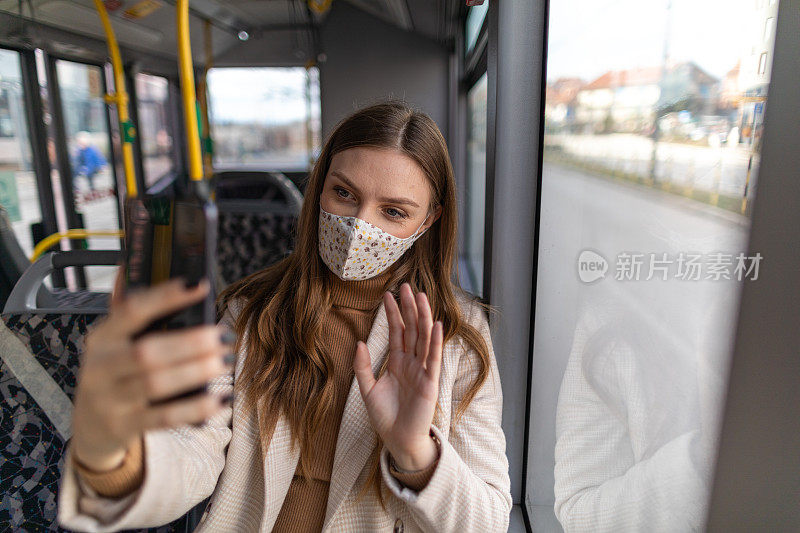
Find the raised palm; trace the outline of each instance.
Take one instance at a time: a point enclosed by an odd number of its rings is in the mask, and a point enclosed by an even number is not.
[[[389,327],[389,358],[387,371],[376,381],[372,372],[369,352],[365,343],[359,341],[354,362],[354,368],[361,393],[373,427],[394,456],[412,456],[426,444],[430,443],[429,432],[437,402],[442,355],[443,335],[442,323],[438,321],[434,324],[428,299],[424,293],[413,294],[409,285],[405,282],[400,288],[401,311],[390,292],[383,295]]]

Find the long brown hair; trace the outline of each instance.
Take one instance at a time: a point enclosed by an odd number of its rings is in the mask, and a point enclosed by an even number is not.
[[[479,331],[465,321],[455,294],[462,291],[457,279],[450,281],[456,256],[457,212],[454,176],[445,140],[433,120],[427,115],[411,108],[401,101],[389,100],[362,109],[341,121],[328,138],[309,176],[302,208],[297,224],[295,248],[291,254],[277,263],[235,282],[218,296],[218,307],[220,316],[232,299],[242,297],[244,305],[234,325],[240,340],[246,335],[246,358],[235,388],[245,395],[245,410],[254,409],[259,402],[271,416],[263,418],[259,428],[264,452],[277,420],[278,408],[284,413],[291,428],[292,444],[299,440],[301,473],[307,477],[307,464],[313,453],[314,435],[334,403],[333,365],[322,336],[322,324],[330,308],[330,290],[325,281],[325,266],[318,253],[318,232],[319,200],[332,157],[337,153],[353,147],[389,148],[399,150],[417,162],[427,177],[431,191],[431,211],[439,204],[442,208],[440,217],[392,267],[392,273],[384,288],[398,297],[400,284],[407,281],[414,292],[423,291],[428,296],[434,319],[443,322],[444,342],[458,335],[480,356],[478,376],[456,409],[456,422],[487,378],[490,367],[488,346]],[[373,486],[381,506],[385,509],[378,458],[382,442],[380,437],[372,453],[369,477],[358,494],[360,498],[368,486]],[[379,371],[379,377],[386,370],[387,357]]]

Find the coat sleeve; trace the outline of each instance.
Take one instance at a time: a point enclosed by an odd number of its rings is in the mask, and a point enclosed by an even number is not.
[[[145,431],[143,438],[144,474],[141,486],[131,494],[118,498],[102,497],[75,470],[72,460],[72,443],[68,441],[58,496],[58,524],[70,530],[89,532],[107,532],[164,525],[182,516],[212,493],[225,463],[227,447],[231,439],[232,407],[228,406],[209,419],[206,424],[196,428],[189,425],[166,429]],[[209,381],[209,391],[219,395],[232,394],[234,375],[227,374]],[[232,329],[233,317],[229,308],[220,320]]]
[[[643,388],[637,377],[632,351],[623,343],[615,343],[613,354],[601,354],[591,366],[584,361],[585,330],[578,330],[559,394],[556,423],[555,468],[555,513],[566,532],[579,531],[604,532],[627,531],[695,531],[701,528],[705,495],[702,480],[692,460],[692,448],[696,446],[697,434],[693,431],[678,433],[661,443],[633,443],[643,432],[636,421],[642,419],[640,411],[646,403],[637,392]],[[641,457],[641,448],[654,450],[645,457]],[[653,419],[658,419],[657,413],[650,413]]]
[[[478,355],[464,343],[453,387],[451,425],[448,437],[434,424],[431,429],[440,442],[438,463],[428,483],[418,492],[403,486],[391,476],[388,461],[388,450],[384,445],[380,458],[382,478],[394,495],[406,502],[415,520],[425,531],[437,532],[507,532],[512,502],[505,436],[501,427],[502,411],[502,390],[487,319],[481,308],[473,305],[469,321],[483,336],[489,349],[490,359],[490,374],[456,425],[454,419],[456,408],[477,375],[479,366]]]

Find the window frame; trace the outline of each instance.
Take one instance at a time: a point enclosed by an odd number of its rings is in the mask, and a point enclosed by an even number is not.
[[[30,144],[33,171],[36,178],[38,201],[44,230],[48,235],[57,232],[57,222],[54,197],[51,176],[51,169],[46,147],[47,137],[43,111],[44,107],[41,97],[39,80],[34,49],[15,46],[7,43],[0,43],[0,49],[18,53],[20,72],[23,91],[25,119],[28,130],[28,140]],[[63,288],[66,284],[62,271],[55,271],[52,277],[54,286]]]
[[[139,111],[140,100],[136,87],[136,76],[140,74],[164,79],[167,83],[167,93],[166,108],[168,112],[167,121],[167,127],[172,138],[172,145],[170,151],[170,157],[171,167],[169,171],[156,179],[151,187],[164,178],[181,172],[181,160],[177,152],[183,144],[183,139],[177,135],[181,132],[177,126],[176,119],[181,116],[180,111],[176,113],[175,109],[181,107],[175,99],[175,92],[172,85],[180,83],[173,77],[141,68],[138,63],[132,63],[125,68],[125,75],[127,91],[129,95],[129,112],[132,122],[136,125],[137,134],[134,142],[135,166],[137,186],[140,191],[147,190],[141,134],[142,130],[140,122]]]
[[[491,2],[486,18],[489,84],[487,118],[487,245],[501,252],[502,262],[492,263],[492,250],[487,250],[485,300],[503,311],[489,320],[504,391],[503,428],[506,435],[513,503],[510,531],[563,531],[549,502],[537,502],[528,483],[529,470],[536,466],[536,450],[531,450],[532,371],[537,361],[533,350],[539,245],[546,66],[550,1],[538,3]],[[752,283],[742,291],[739,313],[720,454],[709,514],[709,528],[724,531],[729,525],[775,523],[786,514],[794,479],[790,476],[800,468],[795,446],[786,447],[783,454],[769,456],[770,444],[792,424],[794,443],[800,435],[800,403],[784,401],[788,397],[796,399],[796,384],[800,377],[795,355],[788,348],[800,344],[800,328],[788,318],[771,334],[780,370],[767,375],[757,371],[763,363],[761,317],[774,312],[776,304],[789,317],[797,315],[791,297],[800,291],[800,278],[791,266],[797,264],[798,234],[791,235],[795,246],[788,245],[785,233],[778,228],[797,227],[797,210],[769,209],[774,205],[800,202],[800,191],[796,185],[788,192],[782,184],[795,182],[800,152],[799,140],[793,133],[798,120],[794,76],[799,67],[795,51],[800,44],[800,19],[779,14],[774,27],[776,34],[770,88],[773,99],[767,107],[760,174],[773,176],[775,189],[765,190],[765,178],[755,198],[749,242],[761,244],[759,251],[770,250],[783,272],[761,271],[761,287],[768,283],[770,292]],[[760,463],[748,462],[751,469],[744,472],[740,465],[753,455],[757,448],[783,484],[783,496],[769,477],[754,483]],[[779,389],[785,396],[774,394],[755,410],[748,392],[760,393],[760,401]],[[773,438],[754,437],[749,429],[760,422]],[[513,212],[521,199],[531,203],[533,213]],[[518,115],[527,115],[528,134],[520,129]],[[514,250],[504,244],[511,239],[517,244]],[[524,409],[515,401],[525,395]],[[513,151],[529,151],[527,158]],[[519,298],[530,289],[530,299]]]
[[[66,132],[66,126],[62,100],[60,80],[58,78],[57,66],[58,60],[99,68],[100,72],[101,88],[104,95],[109,93],[109,84],[106,73],[109,63],[105,61],[76,57],[69,54],[55,54],[42,50],[45,66],[47,93],[50,106],[57,162],[66,216],[67,229],[81,229],[73,192],[73,178]],[[118,166],[119,159],[117,147],[114,141],[111,116],[112,107],[106,104],[104,113],[108,138],[110,156],[109,165],[112,175],[115,196],[120,199],[119,181],[120,177]],[[84,267],[72,267],[75,271],[79,289],[88,288]],[[117,201],[117,219],[119,227],[123,227],[121,204]],[[68,240],[68,249],[77,249],[80,245],[78,241]]]
[[[800,166],[800,141],[795,133],[800,114],[796,89],[796,77],[800,64],[796,51],[800,45],[800,17],[790,11],[797,6],[783,1],[777,8],[769,90],[770,98],[766,104],[758,189],[754,200],[748,255],[761,253],[764,258],[758,279],[745,284],[741,292],[715,479],[711,494],[707,527],[709,531],[761,529],[766,530],[796,530],[800,525],[800,513],[797,506],[797,473],[800,469],[800,457],[796,452],[800,442],[800,405],[797,388],[800,377],[796,348],[800,343],[800,326],[795,298],[800,291],[800,277],[797,270],[800,234],[783,228],[797,228],[800,221],[797,210],[780,207],[800,204],[800,184],[797,180],[797,170]],[[769,335],[764,334],[764,317],[771,317]]]
[[[455,121],[449,126],[455,129],[453,158],[459,198],[465,199],[468,193],[467,172],[468,143],[469,139],[468,94],[484,74],[488,74],[488,55],[489,11],[484,19],[473,48],[465,52],[466,26],[468,7],[460,6],[458,29],[454,45],[454,53],[457,71],[451,78],[451,83],[457,94],[456,100]],[[487,195],[484,207],[483,281],[480,299],[484,302],[488,302],[488,290],[489,278],[487,273],[490,263],[490,252],[486,247],[491,218],[489,210],[490,206],[488,185],[489,177],[488,151],[494,147],[489,136],[490,99],[488,85],[491,81],[487,79],[487,131],[486,139],[487,161],[485,173]],[[462,253],[466,251],[470,217],[465,200],[459,203],[459,215],[463,230],[459,236],[459,268],[460,282],[464,283],[464,276],[468,275],[461,267],[472,268],[468,265],[462,264]]]

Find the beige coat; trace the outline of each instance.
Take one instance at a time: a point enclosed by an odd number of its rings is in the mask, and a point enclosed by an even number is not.
[[[458,336],[444,345],[439,394],[441,413],[434,417],[432,429],[441,442],[439,463],[429,483],[419,493],[404,487],[389,474],[387,448],[380,450],[381,477],[390,491],[384,512],[371,490],[357,503],[354,498],[368,475],[367,460],[377,440],[354,376],[338,433],[323,532],[351,532],[374,531],[481,532],[506,531],[512,503],[504,434],[501,427],[502,392],[485,313],[476,304],[460,299],[466,319],[484,335],[492,354],[490,375],[456,426],[451,426],[454,410],[477,372],[477,356]],[[245,414],[237,394],[231,408],[225,409],[200,428],[188,426],[144,433],[145,474],[142,486],[135,492],[118,500],[101,497],[77,476],[69,456],[72,446],[68,444],[58,499],[58,521],[61,526],[72,530],[102,532],[162,525],[178,518],[211,494],[212,498],[196,532],[271,532],[298,464],[299,447],[290,447],[290,429],[284,416],[279,418],[265,457],[259,452],[258,419],[263,413]],[[382,302],[367,339],[375,374],[388,350],[388,323]],[[226,375],[213,380],[211,390],[221,394],[232,392],[234,376]],[[239,309],[236,301],[222,319],[230,324]],[[244,359],[244,352],[239,352],[233,375],[239,376]]]

